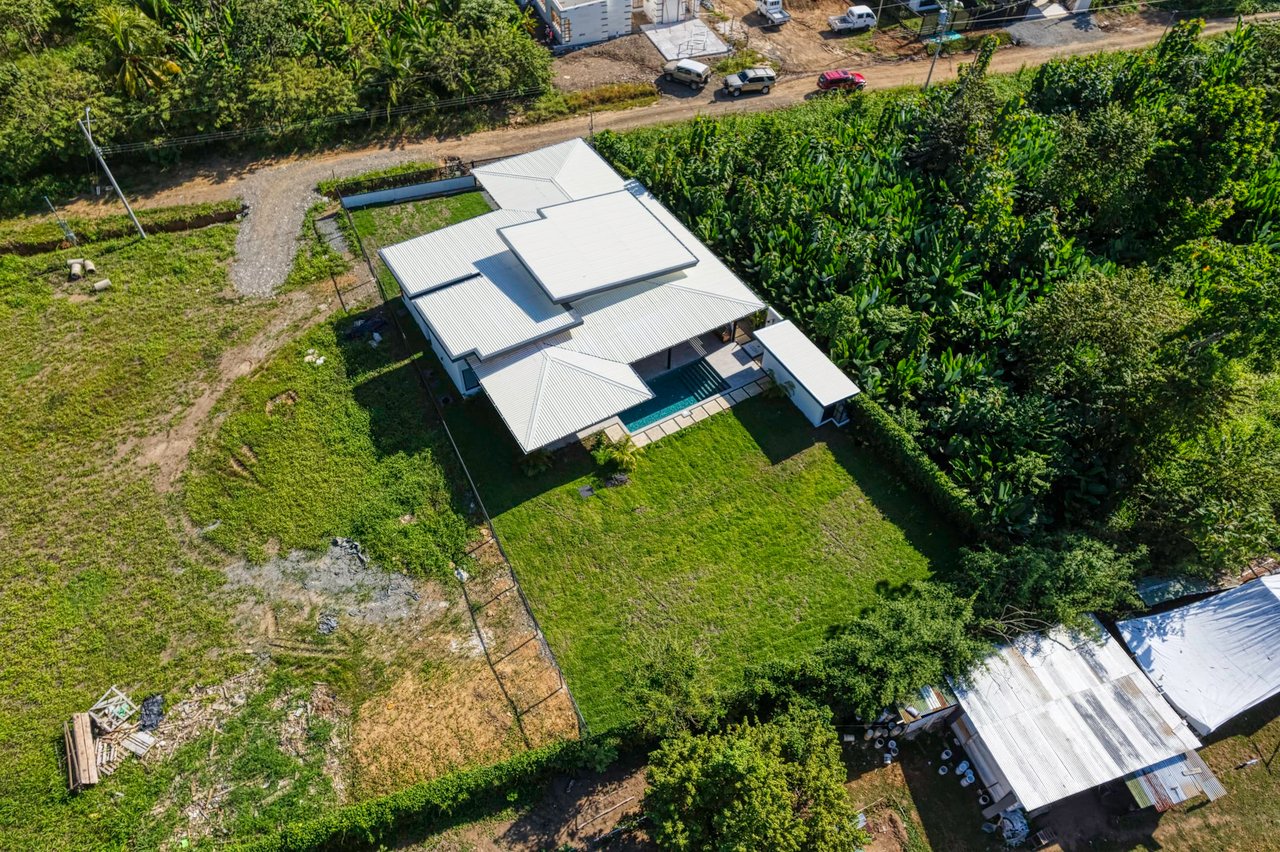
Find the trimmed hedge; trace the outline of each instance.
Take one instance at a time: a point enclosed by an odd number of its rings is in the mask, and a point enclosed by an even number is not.
[[[137,210],[138,219],[147,233],[166,233],[193,229],[234,220],[247,209],[237,198],[225,201]],[[50,217],[32,221],[17,219],[0,226],[0,253],[32,255],[54,251],[68,244],[58,223]],[[66,219],[81,245],[133,235],[137,232],[126,214],[90,218],[70,217]]]
[[[888,454],[899,473],[912,485],[922,491],[932,505],[963,531],[976,537],[985,533],[978,507],[973,498],[959,487],[919,446],[910,434],[905,430],[866,393],[853,396],[848,405],[848,412],[862,429],[862,434],[874,445]]]
[[[406,832],[425,834],[508,807],[521,796],[537,792],[537,787],[553,774],[612,763],[619,753],[634,752],[649,745],[636,729],[622,728],[583,740],[570,740],[526,752],[492,766],[457,772],[384,796],[335,809],[317,819],[288,825],[275,834],[233,847],[242,852],[314,852],[368,848],[389,845]]]

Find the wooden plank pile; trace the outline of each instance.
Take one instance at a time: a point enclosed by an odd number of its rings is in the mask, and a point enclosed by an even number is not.
[[[69,788],[74,792],[98,784],[101,778],[112,773],[131,754],[142,758],[156,742],[156,737],[145,731],[138,730],[138,725],[129,721],[139,708],[117,687],[113,686],[87,712],[74,714],[71,720],[64,724],[64,741],[67,758]]]

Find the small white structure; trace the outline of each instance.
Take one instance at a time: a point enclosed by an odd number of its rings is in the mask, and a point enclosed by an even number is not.
[[[628,0],[533,0],[534,5],[548,25],[558,45],[585,45],[629,34],[632,29],[632,3]]]
[[[964,682],[951,682],[963,714],[951,726],[995,803],[984,814],[992,816],[1019,805],[1033,814],[1062,799],[1117,779],[1155,769],[1161,762],[1183,760],[1200,745],[1195,735],[1113,638],[1094,620],[1096,632],[1082,633],[1058,628],[1046,634],[1027,634],[1003,646]],[[1222,789],[1207,772],[1196,788],[1216,797]]]
[[[694,17],[672,23],[647,24],[640,27],[641,31],[651,42],[666,61],[728,54],[730,49],[701,19]]]
[[[642,8],[645,15],[652,24],[668,24],[688,20],[696,17],[697,9],[697,0],[643,0]]]
[[[1154,615],[1118,623],[1117,628],[1136,660],[1191,725],[1204,736],[1237,715],[1280,692],[1280,576],[1267,576],[1192,604]]]
[[[789,320],[767,325],[753,333],[764,349],[763,366],[776,383],[786,388],[792,401],[815,427],[828,422],[844,423],[847,419],[844,402],[860,391],[846,374],[837,367]]]

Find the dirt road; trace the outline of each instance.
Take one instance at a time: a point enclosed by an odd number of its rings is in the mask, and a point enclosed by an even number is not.
[[[378,145],[306,157],[272,160],[193,172],[178,178],[170,185],[136,197],[141,206],[170,205],[242,197],[251,209],[237,238],[237,255],[231,270],[232,283],[243,294],[270,296],[290,269],[304,212],[315,197],[313,188],[324,178],[349,176],[411,160],[438,159],[451,155],[467,160],[515,154],[605,129],[621,130],[684,120],[700,115],[719,115],[775,109],[800,102],[816,94],[812,74],[781,80],[771,94],[730,99],[719,91],[665,96],[653,105],[625,111],[599,113],[541,125],[504,128],[452,139],[430,139],[393,146]],[[990,70],[1001,74],[1039,65],[1057,57],[1105,51],[1135,50],[1157,42],[1164,29],[1152,26],[1053,47],[1009,47],[996,52]],[[922,59],[865,68],[871,90],[923,85],[930,63]],[[972,61],[972,55],[941,57],[932,75],[935,82],[953,79],[961,65]],[[1235,19],[1217,19],[1208,23],[1206,34],[1220,33],[1235,27]],[[1256,16],[1255,20],[1276,19],[1280,12]]]

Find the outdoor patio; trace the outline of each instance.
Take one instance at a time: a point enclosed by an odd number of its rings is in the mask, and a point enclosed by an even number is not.
[[[736,338],[729,342],[722,341],[718,333],[709,332],[632,364],[635,370],[646,383],[662,382],[680,370],[702,361],[720,381],[721,387],[717,392],[701,398],[689,400],[687,404],[639,427],[628,428],[622,417],[614,417],[603,426],[605,433],[615,439],[630,433],[635,444],[641,447],[689,426],[763,391],[769,380],[760,365],[761,349],[744,328],[735,328]]]

